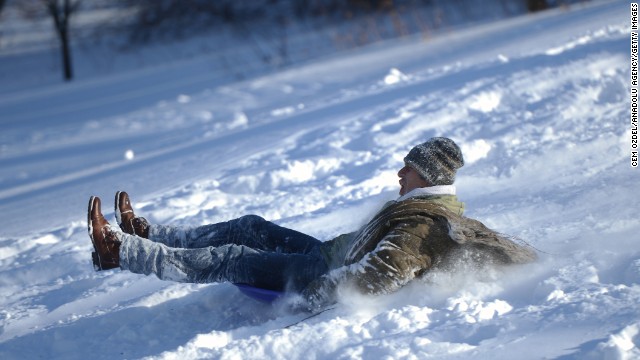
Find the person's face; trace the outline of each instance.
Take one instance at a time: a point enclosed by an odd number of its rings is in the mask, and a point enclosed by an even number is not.
[[[399,182],[400,188],[399,195],[402,196],[414,189],[428,186],[428,183],[418,174],[416,170],[409,166],[405,164],[403,168],[399,170],[398,175],[400,178]]]

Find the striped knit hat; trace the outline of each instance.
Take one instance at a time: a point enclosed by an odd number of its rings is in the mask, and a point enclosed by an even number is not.
[[[460,148],[450,139],[442,137],[434,137],[422,144],[415,146],[404,159],[405,163],[413,168],[432,186],[439,185],[452,185],[455,180],[456,171],[465,164]]]

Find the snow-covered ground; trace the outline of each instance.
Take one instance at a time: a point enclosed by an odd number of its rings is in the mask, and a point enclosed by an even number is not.
[[[460,30],[426,41],[419,38],[388,42],[242,82],[218,86],[194,60],[119,75],[4,94],[0,101],[0,359],[204,358],[394,359],[398,358],[567,359],[640,359],[640,234],[638,182],[640,170],[630,167],[630,38],[628,2],[614,1],[582,5]],[[397,173],[409,148],[433,136],[449,136],[462,145],[467,164],[458,172],[458,194],[467,205],[467,214],[502,232],[516,235],[541,251],[539,263],[486,273],[430,274],[393,295],[373,299],[344,292],[337,307],[310,319],[249,299],[230,284],[178,284],[120,271],[94,272],[90,262],[91,245],[86,232],[86,206],[90,194],[103,197],[106,217],[114,219],[110,204],[116,189],[130,192],[137,212],[153,222],[198,225],[253,213],[323,239],[357,228],[398,192]]]

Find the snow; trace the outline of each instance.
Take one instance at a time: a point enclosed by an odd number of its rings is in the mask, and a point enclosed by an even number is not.
[[[462,29],[425,40],[419,37],[393,40],[238,82],[219,83],[188,61],[110,76],[3,93],[0,103],[0,359],[51,358],[139,358],[166,359],[204,358],[407,359],[435,358],[524,359],[640,359],[640,222],[638,218],[638,170],[630,167],[629,82],[629,5],[606,0]],[[130,192],[135,211],[153,222],[196,225],[220,221],[252,213],[323,239],[359,228],[388,200],[398,196],[397,173],[409,148],[433,136],[449,136],[461,145],[466,161],[456,180],[459,198],[466,203],[467,214],[500,231],[521,238],[539,250],[540,260],[535,264],[479,273],[463,269],[456,273],[431,273],[394,294],[372,298],[342,288],[338,306],[311,318],[252,300],[230,284],[180,284],[120,271],[93,272],[86,225],[86,205],[90,195],[102,196],[106,218],[115,222],[110,200],[117,189]]]

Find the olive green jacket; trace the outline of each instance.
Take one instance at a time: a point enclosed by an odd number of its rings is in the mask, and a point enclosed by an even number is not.
[[[432,268],[452,266],[461,259],[482,265],[491,264],[498,265],[531,262],[537,257],[531,249],[524,247],[489,229],[478,221],[462,216],[464,205],[453,195],[429,195],[388,203],[359,232],[342,235],[323,244],[323,251],[330,269],[329,273],[314,281],[302,293],[311,308],[317,308],[335,301],[335,291],[338,285],[348,283],[356,286],[361,292],[378,295],[394,292]]]

